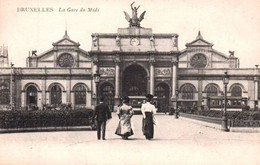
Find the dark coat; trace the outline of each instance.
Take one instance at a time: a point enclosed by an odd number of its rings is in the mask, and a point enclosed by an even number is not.
[[[97,121],[106,121],[108,119],[112,118],[111,115],[111,113],[110,113],[108,105],[105,104],[105,103],[101,103],[95,107],[94,113],[92,117],[92,121],[93,120],[96,118]]]

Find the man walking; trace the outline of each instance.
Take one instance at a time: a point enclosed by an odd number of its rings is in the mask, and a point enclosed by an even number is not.
[[[99,141],[101,137],[101,129],[102,131],[102,139],[105,140],[106,140],[105,137],[106,125],[106,121],[111,118],[112,118],[109,109],[108,105],[104,103],[104,99],[102,96],[100,99],[100,104],[98,104],[95,108],[95,109],[94,113],[92,117],[92,119],[93,123],[96,117],[97,125],[97,137]]]

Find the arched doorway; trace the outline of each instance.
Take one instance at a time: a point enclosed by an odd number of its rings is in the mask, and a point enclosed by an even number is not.
[[[170,90],[168,85],[164,83],[161,83],[157,85],[155,89],[155,94],[157,97],[157,101],[158,111],[161,112],[165,112],[165,114],[168,110],[169,101],[169,97],[170,93],[169,92]]]
[[[123,73],[122,86],[122,92],[123,96],[141,96],[147,94],[147,74],[144,68],[138,65],[131,65],[125,69]]]
[[[99,96],[104,98],[104,103],[106,103],[109,107],[110,111],[113,111],[114,103],[114,86],[113,88],[112,84],[109,83],[105,83],[101,85],[100,89]]]
[[[37,106],[37,88],[35,86],[31,85],[27,88],[26,94],[27,98],[27,105],[33,106]]]
[[[57,105],[62,103],[62,90],[60,86],[59,85],[55,85],[51,87],[51,104],[53,105]]]

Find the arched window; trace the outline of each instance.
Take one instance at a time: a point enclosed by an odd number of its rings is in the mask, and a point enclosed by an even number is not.
[[[0,105],[5,105],[10,103],[10,93],[9,84],[6,82],[0,82]]]
[[[206,91],[208,97],[213,96],[217,96],[218,94],[218,90],[216,86],[211,85],[211,86],[208,87]]]
[[[181,92],[182,96],[182,99],[193,99],[194,97],[194,88],[190,85],[186,85],[182,88]]]
[[[26,91],[27,97],[27,105],[32,105],[37,106],[37,88],[35,86],[31,85],[27,88],[27,93]]]
[[[78,85],[75,89],[75,105],[86,105],[86,88],[82,85]]]
[[[60,86],[56,85],[55,84],[52,88],[51,86],[51,104],[58,105],[56,104],[61,104],[62,102],[62,91]]]
[[[170,89],[168,85],[164,83],[160,83],[157,87],[156,85],[155,92],[156,97],[157,95],[157,105],[158,111],[161,111],[166,112],[168,108],[169,102],[170,93]]]
[[[113,88],[112,84],[108,83],[104,83],[100,88],[99,96],[104,98],[104,103],[105,103],[109,106],[110,110],[113,110],[114,102],[114,86]]]
[[[231,91],[231,96],[240,97],[242,96],[242,90],[240,86],[234,86]]]

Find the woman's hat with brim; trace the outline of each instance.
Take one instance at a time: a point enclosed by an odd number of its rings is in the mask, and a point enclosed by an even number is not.
[[[150,100],[154,97],[154,96],[150,94],[146,94],[145,97]]]

